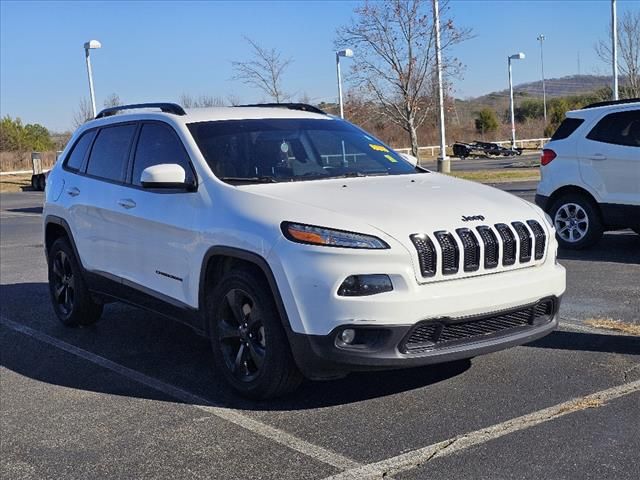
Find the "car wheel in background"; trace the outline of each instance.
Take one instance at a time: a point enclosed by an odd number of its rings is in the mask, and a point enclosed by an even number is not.
[[[554,223],[557,239],[561,247],[572,249],[579,249],[588,247],[599,241],[603,233],[603,227],[599,212],[596,206],[587,196],[577,193],[569,193],[563,195],[554,202],[550,209],[550,215]]]
[[[61,322],[67,326],[84,326],[93,324],[100,318],[104,306],[94,301],[84,281],[79,264],[69,243],[65,238],[60,238],[53,243],[48,253],[48,272],[50,296],[55,313]]]

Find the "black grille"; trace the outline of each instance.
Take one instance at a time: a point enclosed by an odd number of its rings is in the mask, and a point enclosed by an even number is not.
[[[525,225],[521,222],[512,222],[512,225],[516,231],[518,235],[520,242],[519,262],[523,263],[531,260],[532,252],[532,239],[531,235]]]
[[[440,231],[436,232],[433,232],[440,245],[442,252],[442,273],[445,275],[454,274],[458,272],[459,266],[459,250],[456,241],[451,233],[444,231]]]
[[[431,277],[435,275],[437,266],[437,253],[432,241],[428,236],[420,234],[415,234],[410,236],[411,239],[417,251],[422,277]]]
[[[537,221],[533,220],[528,220],[527,223],[533,232],[535,241],[534,254],[535,259],[538,260],[542,259],[544,255],[546,244],[546,235],[542,227]]]
[[[479,269],[480,257],[480,247],[477,239],[472,231],[467,228],[461,228],[456,230],[457,233],[463,245],[463,268],[465,272],[475,271]]]
[[[399,348],[402,352],[412,354],[447,346],[458,343],[467,343],[484,340],[489,336],[493,337],[513,333],[517,330],[534,325],[540,325],[551,321],[557,308],[555,299],[547,299],[532,305],[513,310],[498,312],[488,315],[469,317],[455,320],[445,319],[438,321],[426,321],[415,325]]]
[[[487,269],[496,268],[499,261],[499,244],[496,235],[490,227],[486,226],[478,226],[477,230],[484,244],[484,268]]]
[[[503,246],[503,265],[506,266],[513,265],[515,262],[515,254],[516,248],[515,237],[512,232],[508,225],[504,224],[496,224],[495,227],[499,234],[501,238]]]

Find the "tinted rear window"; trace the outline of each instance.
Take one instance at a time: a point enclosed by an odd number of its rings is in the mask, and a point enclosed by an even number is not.
[[[571,118],[565,118],[551,138],[551,140],[556,140],[565,139],[569,137],[584,121],[583,119]]]
[[[96,131],[92,130],[83,134],[74,146],[65,163],[65,167],[70,170],[77,171],[82,167],[87,151],[91,144],[95,135]]]
[[[612,113],[603,117],[589,133],[587,136],[588,139],[600,142],[628,146],[640,147],[640,110],[632,110],[622,112]]]
[[[87,174],[102,178],[109,180],[120,181],[123,176],[124,169],[128,159],[131,142],[137,126],[133,124],[125,124],[101,129],[94,143],[88,164],[87,170]]]

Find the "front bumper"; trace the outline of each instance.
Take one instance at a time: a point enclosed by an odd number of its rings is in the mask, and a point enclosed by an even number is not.
[[[297,365],[307,377],[317,379],[340,377],[351,371],[362,371],[414,367],[459,360],[497,351],[531,342],[552,332],[558,326],[558,313],[561,297],[547,297],[539,302],[552,300],[553,308],[548,317],[543,323],[519,326],[488,334],[474,336],[465,341],[450,342],[439,347],[429,348],[414,353],[408,352],[404,346],[408,336],[413,332],[416,325],[395,325],[363,326],[358,327],[360,332],[376,332],[375,341],[363,348],[345,347],[336,339],[341,329],[352,325],[337,328],[328,335],[307,335],[290,332],[290,342]],[[489,319],[499,313],[504,314],[505,310],[476,316],[463,320],[467,322],[479,319]],[[441,319],[425,321],[426,322],[448,322],[459,325],[460,319]],[[515,312],[523,307],[509,310]]]

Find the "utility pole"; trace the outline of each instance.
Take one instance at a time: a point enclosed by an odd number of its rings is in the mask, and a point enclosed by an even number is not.
[[[545,127],[547,123],[547,115],[546,94],[544,68],[543,46],[543,42],[545,38],[544,34],[540,34],[537,38],[540,43],[541,65],[542,80],[543,100],[543,111]]]
[[[444,99],[442,73],[442,63],[440,37],[439,6],[438,0],[433,0],[434,27],[436,36],[435,40],[436,54],[436,65],[438,85],[439,111],[440,133],[440,154],[437,159],[437,172],[450,173],[450,160],[447,155],[446,148],[445,126],[444,107]]]
[[[617,65],[618,61],[617,59],[618,55],[617,50],[617,23],[616,4],[616,0],[612,0],[611,6],[612,28],[612,60],[613,80],[613,84],[612,88],[613,92],[613,100],[618,100],[618,70]]]

